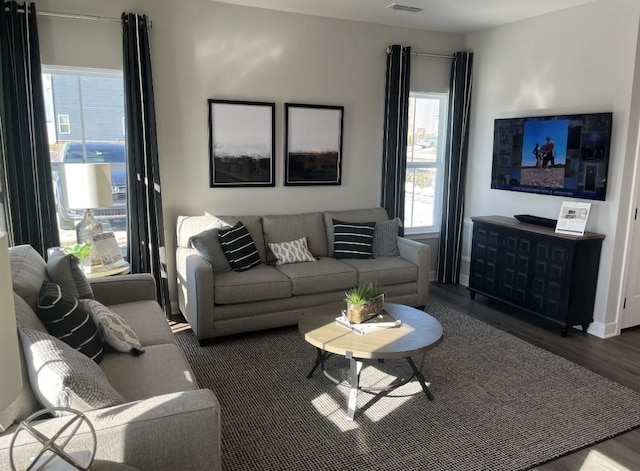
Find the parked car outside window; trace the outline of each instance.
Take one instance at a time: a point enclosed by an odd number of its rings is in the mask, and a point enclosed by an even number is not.
[[[64,144],[59,153],[59,162],[63,164],[110,163],[113,205],[109,207],[101,208],[92,208],[93,215],[104,225],[106,230],[126,229],[127,207],[127,183],[126,160],[126,148],[124,142],[69,142]],[[55,195],[59,226],[63,229],[73,229],[76,223],[84,217],[84,209],[68,208],[66,194],[59,174],[54,165]]]

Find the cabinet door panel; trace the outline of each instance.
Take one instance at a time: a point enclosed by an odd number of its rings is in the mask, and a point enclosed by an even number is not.
[[[507,300],[521,304],[525,303],[528,297],[530,277],[531,271],[533,239],[529,234],[519,231],[505,231],[503,237],[503,244],[501,261],[502,265],[503,275],[500,281],[499,290],[500,295]]]
[[[486,227],[474,226],[472,245],[472,275],[469,282],[471,287],[485,292],[491,294],[496,292],[498,283],[497,277],[498,269],[499,245],[499,233]]]

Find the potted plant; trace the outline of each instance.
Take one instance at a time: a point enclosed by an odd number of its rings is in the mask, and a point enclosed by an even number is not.
[[[92,245],[87,243],[80,244],[75,244],[64,248],[64,254],[71,254],[78,258],[80,267],[85,271],[90,270],[91,264],[90,258],[87,258],[91,251]]]
[[[347,304],[346,316],[350,323],[361,323],[381,313],[384,306],[384,295],[376,284],[369,282],[355,287],[345,293],[345,301]]]

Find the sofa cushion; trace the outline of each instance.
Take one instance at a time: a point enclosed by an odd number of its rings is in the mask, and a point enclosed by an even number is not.
[[[276,259],[275,265],[280,265],[292,263],[311,262],[316,261],[315,257],[310,253],[307,244],[307,237],[303,237],[299,239],[291,241],[279,243],[268,243],[268,249],[275,255]]]
[[[29,245],[22,245],[9,248],[11,263],[11,269],[13,289],[32,309],[36,310],[37,299],[43,280],[49,280],[47,270],[46,263],[42,257],[34,248]]]
[[[333,219],[334,235],[334,258],[339,259],[369,259],[372,257],[373,243],[373,238],[376,222],[367,222],[363,223],[347,222]]]
[[[262,264],[242,273],[233,271],[216,275],[214,285],[214,298],[216,304],[229,304],[285,298],[291,296],[291,281],[275,267]]]
[[[219,228],[211,228],[203,231],[189,238],[189,244],[196,250],[199,255],[209,262],[212,266],[214,273],[220,273],[230,271],[231,267],[221,246],[218,238]]]
[[[377,222],[389,220],[386,210],[384,208],[378,207],[378,208],[337,211],[328,211],[324,213],[325,228],[327,236],[328,250],[328,256],[333,256],[333,225],[332,220],[335,219],[344,221],[359,222]]]
[[[307,237],[308,245],[310,252],[316,257],[328,257],[327,237],[322,213],[302,213],[304,214],[273,216],[264,216],[262,221],[264,234],[264,239],[266,244],[284,242],[299,239],[303,237]]]
[[[107,306],[113,311],[125,320],[131,328],[136,334],[142,346],[144,347],[152,345],[170,343],[175,343],[173,334],[162,309],[157,302],[149,300],[145,300],[112,305]]]
[[[399,229],[401,226],[401,222],[399,218],[395,218],[387,221],[381,221],[376,223],[375,228],[373,242],[373,250],[372,254],[373,258],[386,257],[399,257],[400,255],[397,243],[397,238],[399,234]]]
[[[162,344],[147,347],[144,355],[134,356],[117,352],[107,354],[99,366],[112,386],[127,402],[145,399],[160,395],[197,389],[197,385],[193,373],[182,352],[176,344]]]
[[[29,374],[31,386],[43,407],[69,407],[83,412],[94,409],[108,407],[124,403],[122,396],[115,391],[98,365],[86,356],[49,334],[19,326],[19,333]]]
[[[223,251],[231,267],[235,271],[240,272],[248,270],[260,264],[261,260],[254,242],[250,234],[242,222],[239,222],[231,228],[219,230],[218,237]]]
[[[89,313],[92,319],[96,325],[103,341],[117,351],[137,355],[145,351],[140,342],[136,334],[123,318],[101,303],[91,299],[78,300],[82,308]]]
[[[26,327],[44,332],[47,332],[46,328],[31,307],[19,296],[14,291],[14,302],[16,317],[16,321],[17,325]]]
[[[91,287],[84,273],[79,265],[79,260],[74,254],[66,254],[60,249],[54,251],[48,256],[47,267],[47,271],[49,279],[60,286],[63,292],[75,298],[82,299],[93,299],[94,297]]]
[[[49,333],[95,361],[100,362],[103,354],[102,343],[96,326],[88,313],[79,304],[78,300],[62,292],[60,286],[50,281],[44,281],[39,295],[36,313]]]
[[[418,275],[418,268],[415,264],[397,257],[380,257],[382,258],[364,260],[366,259],[340,260],[357,270],[358,276],[357,284],[362,284],[370,282],[380,286],[384,286],[417,281]]]
[[[283,265],[276,267],[291,280],[291,289],[293,295],[303,295],[329,292],[339,290],[346,290],[358,284],[357,271],[353,267],[331,258],[321,258],[316,262],[312,262]]]

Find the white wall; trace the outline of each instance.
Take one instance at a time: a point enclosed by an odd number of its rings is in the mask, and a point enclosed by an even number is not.
[[[170,2],[166,0],[117,0],[110,2],[79,0],[38,0],[37,9],[116,17],[124,10],[147,15],[153,22],[151,41],[160,161],[169,267],[172,274],[176,216],[183,214],[201,214],[206,211],[219,214],[270,214],[336,209],[379,206],[380,192],[386,46],[396,43],[411,46],[417,51],[449,54],[462,49],[464,40],[460,35],[429,32],[241,7],[201,0]],[[217,98],[276,102],[276,187],[254,189],[232,188],[209,188],[207,98]],[[343,165],[342,186],[283,187],[283,112],[285,102],[293,102],[344,106]],[[55,65],[80,65],[103,68],[113,67],[117,59],[110,47],[120,39],[120,24],[53,18],[39,18],[43,63]],[[450,65],[445,61],[414,56],[412,86],[423,91],[447,91]],[[175,301],[174,275],[170,274],[172,297]]]
[[[635,153],[627,153],[627,135],[630,124],[629,120],[640,12],[640,4],[635,0],[601,0],[501,27],[470,34],[466,38],[467,49],[474,51],[474,77],[465,216],[531,214],[557,219],[563,198],[490,189],[493,139],[493,123],[496,118],[553,114],[613,111],[613,129],[606,202],[593,202],[586,230],[606,234],[601,259],[594,315],[595,321],[589,331],[603,337],[614,332],[621,278],[620,257],[623,251],[616,247],[624,237],[627,228],[630,176],[634,170]],[[468,263],[463,266],[468,276]]]

